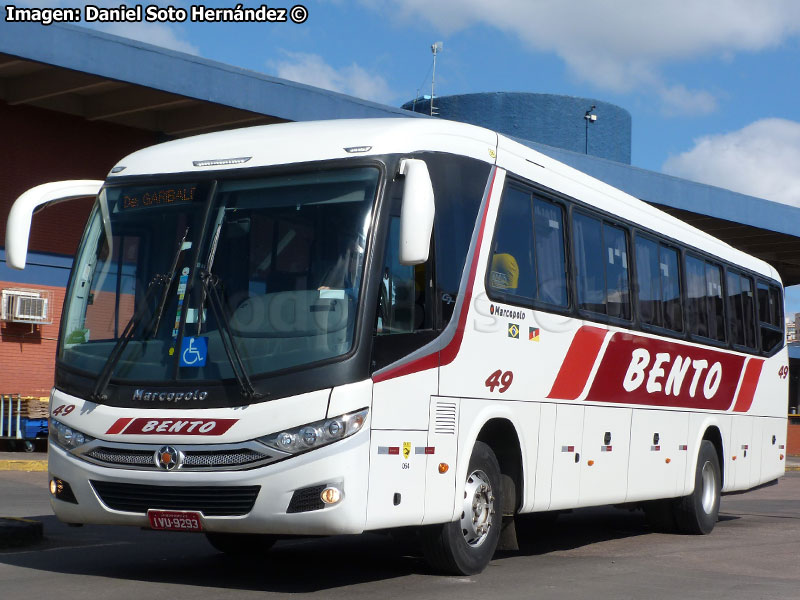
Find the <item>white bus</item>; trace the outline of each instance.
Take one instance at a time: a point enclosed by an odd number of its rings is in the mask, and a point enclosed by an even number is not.
[[[775,269],[644,203],[492,131],[442,120],[390,119],[280,124],[205,135],[165,143],[134,153],[114,166],[106,181],[59,182],[32,189],[17,200],[8,221],[7,255],[10,266],[24,267],[31,212],[39,204],[98,193],[73,266],[63,310],[51,406],[50,483],[53,509],[61,521],[201,532],[223,552],[263,552],[280,536],[345,534],[416,527],[426,558],[439,571],[466,574],[480,572],[492,558],[502,534],[513,535],[514,515],[608,504],[641,505],[662,528],[708,534],[717,520],[720,495],[775,481],[784,473],[788,369],[784,344],[781,283]]]

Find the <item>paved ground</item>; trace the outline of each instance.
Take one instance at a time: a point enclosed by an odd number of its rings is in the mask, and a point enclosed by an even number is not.
[[[326,599],[376,598],[383,600],[423,598],[499,598],[600,600],[607,599],[800,599],[800,569],[796,568],[800,546],[800,473],[789,472],[779,485],[723,499],[721,519],[711,536],[686,536],[652,533],[641,513],[606,508],[581,510],[562,517],[553,529],[543,529],[523,540],[521,552],[501,555],[479,576],[461,578],[432,576],[412,545],[399,546],[388,537],[373,535],[279,542],[269,554],[246,561],[229,559],[215,552],[201,536],[95,526],[69,528],[49,516],[45,472],[0,471],[0,498],[7,516],[32,517],[44,523],[45,541],[26,549],[0,551],[0,598],[75,597],[121,600],[147,597],[177,600],[264,598],[325,593]]]

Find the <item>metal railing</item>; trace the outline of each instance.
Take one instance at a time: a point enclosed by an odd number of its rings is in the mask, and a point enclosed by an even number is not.
[[[21,416],[22,410],[20,394],[0,394],[0,438],[13,439],[23,439],[21,425]],[[14,401],[16,398],[16,413],[14,410]],[[12,431],[12,425],[16,426]]]

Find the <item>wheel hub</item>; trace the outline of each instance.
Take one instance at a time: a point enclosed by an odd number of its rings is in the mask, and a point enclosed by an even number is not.
[[[713,466],[710,462],[706,462],[703,466],[701,473],[702,483],[702,507],[706,514],[711,514],[716,500],[716,478]]]
[[[486,473],[480,470],[475,470],[467,478],[465,486],[463,505],[460,524],[466,542],[471,546],[479,546],[487,539],[495,512],[494,505],[494,496],[490,481]]]

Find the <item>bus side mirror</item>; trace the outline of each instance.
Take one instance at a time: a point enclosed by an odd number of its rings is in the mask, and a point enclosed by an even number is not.
[[[400,237],[399,262],[403,265],[414,265],[423,263],[428,260],[435,213],[434,195],[432,184],[426,163],[422,160],[416,159],[403,159],[400,163],[399,174],[405,176],[400,219]]]
[[[25,269],[29,237],[33,213],[39,206],[85,197],[96,196],[103,185],[103,181],[89,180],[74,180],[48,183],[31,188],[18,197],[10,210],[7,222],[5,243],[6,247],[6,261],[9,267],[20,270]]]

